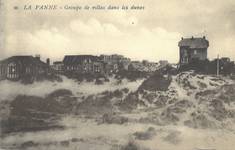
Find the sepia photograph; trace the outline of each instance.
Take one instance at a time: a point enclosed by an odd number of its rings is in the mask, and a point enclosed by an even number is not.
[[[234,150],[235,136],[235,16],[235,0],[96,0],[0,0],[0,150]]]

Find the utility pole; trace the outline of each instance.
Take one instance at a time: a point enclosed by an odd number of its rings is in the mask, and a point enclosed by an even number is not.
[[[219,53],[217,56],[217,76],[219,76],[219,68],[220,70],[219,64],[220,66],[219,61]]]

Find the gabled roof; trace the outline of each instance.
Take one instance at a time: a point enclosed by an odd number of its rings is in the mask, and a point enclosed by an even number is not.
[[[66,55],[63,60],[63,63],[68,65],[71,64],[81,64],[85,61],[83,60],[91,60],[93,62],[97,62],[101,61],[100,58],[101,57],[90,55]]]
[[[1,61],[0,63],[4,64],[7,63],[14,62],[18,64],[27,65],[31,64],[34,65],[38,65],[47,66],[47,64],[36,58],[32,56],[14,56],[10,57]]]
[[[191,37],[193,38],[185,38],[183,39],[182,37],[182,39],[178,44],[179,47],[188,47],[192,49],[197,48],[207,48],[209,47],[209,43],[208,39],[207,41],[205,37],[201,38],[197,38]]]

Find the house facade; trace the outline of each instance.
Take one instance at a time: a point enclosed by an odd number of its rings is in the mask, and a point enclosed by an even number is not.
[[[154,62],[150,62],[146,60],[141,61],[143,62],[139,61],[131,61],[131,62],[128,68],[129,71],[133,71],[148,72],[153,72],[157,70],[158,70],[159,66],[159,64]]]
[[[170,63],[166,60],[160,60],[159,62],[160,66],[165,66],[169,64]]]
[[[64,72],[64,65],[62,61],[57,61],[52,63],[54,64],[51,66],[54,71],[58,73],[60,73]]]
[[[100,55],[100,58],[103,63],[104,61],[105,72],[108,73],[114,73],[119,71],[120,70],[128,70],[128,66],[129,66],[131,60],[130,59],[125,57],[122,55],[112,54],[114,55]]]
[[[234,72],[234,70],[233,70],[235,66],[234,62],[230,60],[231,59],[227,57],[223,57],[219,59],[217,58],[211,61],[209,68],[208,66],[209,73],[216,74],[217,74],[217,72],[218,71],[219,71],[218,73],[220,74],[226,75],[233,74]]]
[[[64,70],[68,72],[83,73],[101,74],[105,73],[104,72],[104,65],[103,63],[98,56],[88,55],[66,55],[63,60],[64,68]]]
[[[193,61],[194,60],[206,60],[207,58],[207,50],[209,46],[209,42],[206,38],[205,36],[201,38],[190,37],[192,38],[182,38],[180,42],[178,43],[179,49],[179,53],[180,57],[179,64],[182,65],[187,64]]]
[[[0,62],[0,80],[8,79],[9,80],[17,80],[21,79],[25,77],[35,77],[44,73],[47,73],[50,69],[48,64],[41,61],[39,56],[35,57],[31,56],[13,56],[1,61]]]
[[[128,66],[128,70],[131,71],[144,71],[144,64],[142,62],[138,61],[131,61],[130,65]]]

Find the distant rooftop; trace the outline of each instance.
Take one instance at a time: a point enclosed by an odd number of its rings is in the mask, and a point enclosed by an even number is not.
[[[83,60],[88,59],[90,59],[92,61],[100,61],[100,58],[98,56],[88,55],[66,55],[63,60],[63,63],[66,64],[72,64],[76,63],[79,64],[83,62]]]
[[[196,37],[198,38],[193,37],[189,38],[182,38],[178,45],[180,47],[188,47],[192,49],[197,48],[208,48],[209,46],[209,42],[205,37],[205,36],[201,38]]]
[[[25,55],[27,56],[13,56],[8,58],[1,61],[1,63],[7,63],[13,61],[20,64],[38,64],[45,65],[47,64],[43,62],[39,59],[30,55]]]

